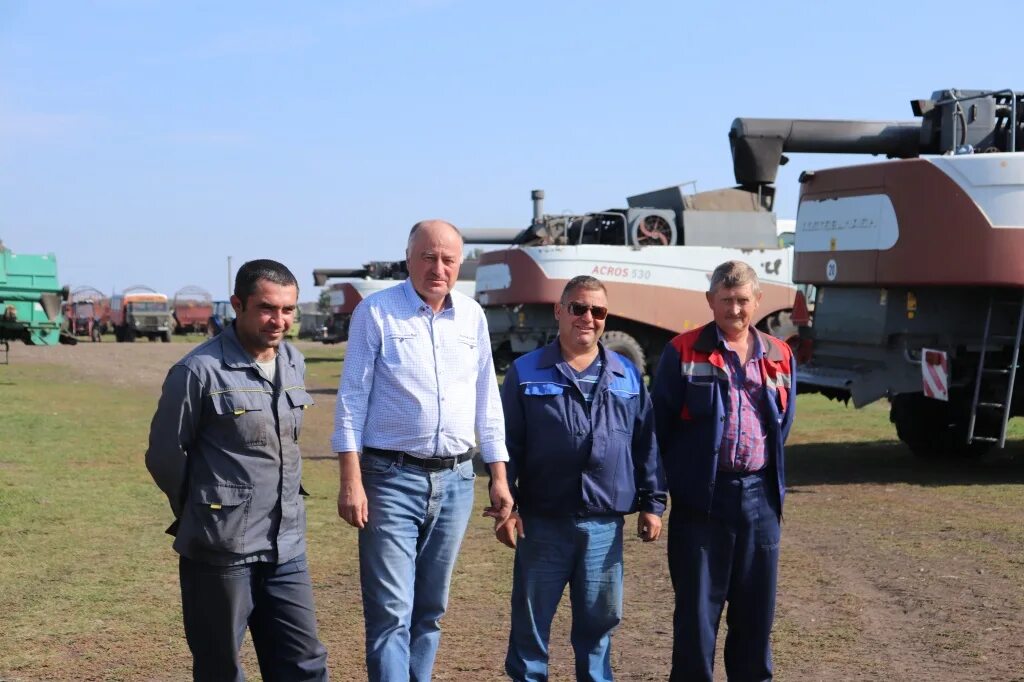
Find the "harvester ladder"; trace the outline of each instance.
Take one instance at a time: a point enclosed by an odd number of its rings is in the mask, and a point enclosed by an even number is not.
[[[1019,300],[997,299],[997,294],[993,293],[989,299],[973,396],[967,438],[968,445],[976,441],[995,443],[1001,448],[1005,445],[1007,426],[1011,415],[1012,401],[1024,326],[1024,292]],[[1018,308],[1016,335],[992,334],[993,309],[997,306],[1014,306]],[[975,435],[976,418],[979,409],[1000,410],[1001,420],[998,436]],[[986,367],[989,342],[1004,343],[1013,341],[1011,362],[1008,367]],[[990,402],[981,400],[983,380],[990,378],[990,382],[1005,377],[1006,387],[1003,402]]]

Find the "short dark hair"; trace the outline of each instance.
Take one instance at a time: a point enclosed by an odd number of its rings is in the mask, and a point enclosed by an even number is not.
[[[587,275],[579,275],[569,280],[564,288],[560,298],[560,304],[564,305],[569,302],[569,297],[575,290],[580,289],[590,291],[595,291],[599,290],[603,292],[607,295],[607,291],[605,286],[601,281],[594,277]]]
[[[292,272],[282,263],[268,259],[259,259],[244,263],[236,273],[234,288],[234,295],[239,298],[243,311],[249,297],[256,291],[257,283],[261,280],[266,280],[282,286],[295,286],[298,290],[298,283]]]

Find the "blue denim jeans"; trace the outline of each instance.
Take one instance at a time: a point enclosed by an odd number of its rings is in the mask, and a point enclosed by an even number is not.
[[[576,680],[600,682],[613,680],[610,659],[611,636],[622,617],[623,549],[623,516],[585,517],[557,517],[525,516],[523,520],[525,536],[518,541],[515,555],[511,609],[511,629],[505,666],[507,674],[518,682],[539,682],[548,680],[548,647],[551,624],[566,584],[570,587],[572,615],[571,641],[575,656]]]
[[[674,632],[671,682],[712,682],[718,627],[723,609],[728,602],[726,620],[728,629],[724,649],[725,676],[732,682],[763,682],[773,678],[770,637],[774,616],[781,527],[776,497],[771,494],[771,479],[766,471],[746,475],[718,472],[710,515],[693,511],[680,504],[672,507],[669,522],[668,553],[670,574],[675,592]]]
[[[193,657],[193,679],[214,682],[240,682],[246,679],[237,655],[248,624],[263,679],[269,681],[327,681],[326,650],[317,637],[312,588],[305,555],[282,564],[258,563],[230,566],[217,566],[180,557],[179,571],[186,638]]]
[[[427,682],[430,678],[440,636],[439,622],[447,607],[449,584],[458,552],[472,511],[475,474],[470,460],[451,470],[431,472],[387,458],[364,453],[361,460],[362,479],[368,502],[368,524],[359,533],[360,572],[366,634],[366,658],[369,679],[374,682]]]

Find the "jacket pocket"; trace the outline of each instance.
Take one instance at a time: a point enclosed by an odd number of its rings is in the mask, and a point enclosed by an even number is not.
[[[267,444],[267,414],[264,397],[265,393],[261,391],[227,391],[210,395],[212,406],[219,422],[219,426],[235,433],[239,442],[247,446],[263,446]]]
[[[713,413],[717,380],[711,378],[704,381],[692,379],[686,384],[685,411],[693,418],[699,418],[708,416]]]
[[[245,553],[245,535],[248,517],[251,505],[252,488],[248,486],[224,484],[205,484],[196,486],[192,489],[189,510],[194,522],[192,530],[195,537],[195,543],[206,551],[223,552],[241,554]]]
[[[316,403],[304,388],[293,388],[286,391],[286,397],[291,408],[291,412],[294,422],[293,431],[293,435],[295,442],[299,441],[300,434],[303,421],[303,412]]]

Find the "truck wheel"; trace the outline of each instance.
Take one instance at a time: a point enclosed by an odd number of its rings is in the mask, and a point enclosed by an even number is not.
[[[625,332],[619,331],[607,331],[601,339],[605,347],[618,353],[624,356],[632,362],[641,373],[646,372],[646,363],[645,354],[640,344],[631,336]]]
[[[162,342],[167,343],[171,341],[171,333],[168,331],[166,331],[162,333],[160,338]]]

